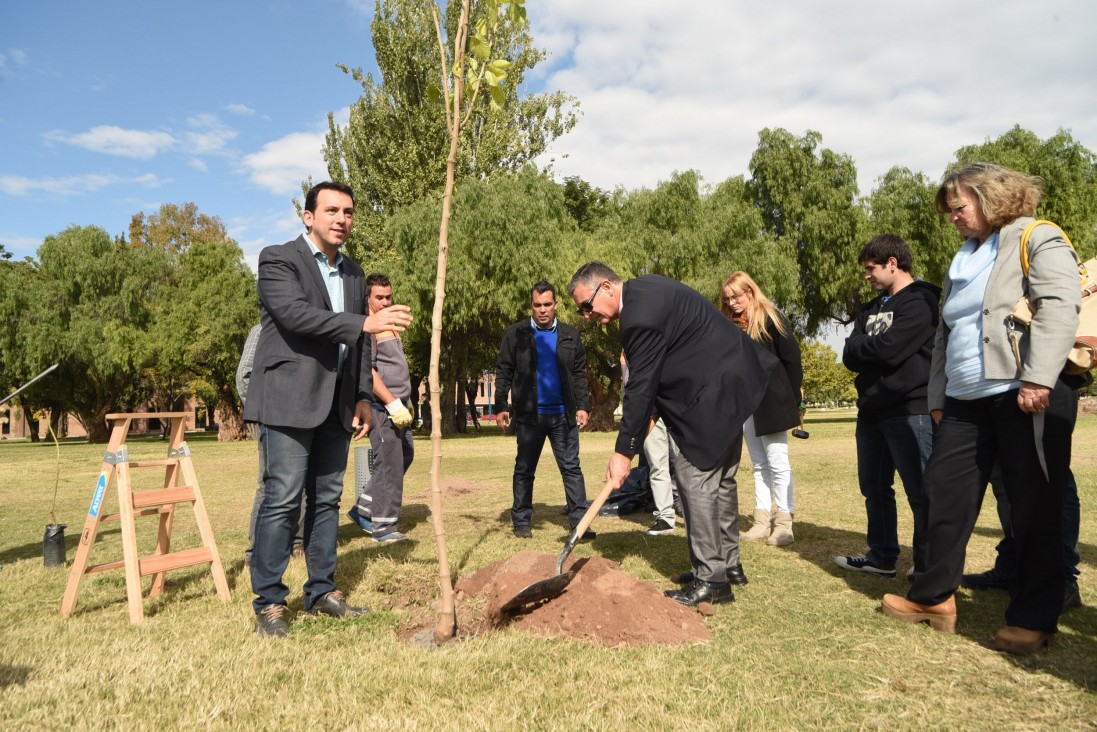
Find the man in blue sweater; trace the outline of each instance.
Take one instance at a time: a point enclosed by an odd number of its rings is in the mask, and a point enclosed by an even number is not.
[[[555,288],[542,279],[531,290],[532,316],[509,327],[503,335],[496,367],[495,382],[496,394],[494,407],[500,427],[507,428],[513,416],[518,447],[513,478],[514,499],[511,515],[515,537],[531,538],[532,495],[535,472],[546,438],[550,444],[562,477],[566,496],[566,510],[573,529],[580,521],[587,506],[584,478],[579,464],[579,432],[587,423],[589,416],[589,399],[585,351],[576,328],[558,321]],[[582,539],[594,539],[594,532],[588,530]]]

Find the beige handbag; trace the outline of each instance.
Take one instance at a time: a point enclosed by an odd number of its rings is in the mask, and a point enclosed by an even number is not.
[[[1078,327],[1074,346],[1068,356],[1064,370],[1069,374],[1080,374],[1097,367],[1097,296],[1097,281],[1090,273],[1097,273],[1097,256],[1079,264],[1081,296],[1082,296]],[[1009,315],[1009,338],[1018,367],[1023,367],[1019,345],[1020,333],[1017,327],[1029,328],[1035,313],[1027,295],[1020,298]],[[1073,247],[1067,235],[1053,222],[1045,220],[1036,220],[1027,225],[1021,236],[1020,253],[1023,276],[1027,279],[1030,265],[1028,243],[1031,233],[1037,225],[1048,225],[1058,229],[1069,246]]]

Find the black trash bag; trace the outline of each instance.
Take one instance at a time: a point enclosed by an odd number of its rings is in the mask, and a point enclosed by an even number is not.
[[[610,494],[608,499],[599,512],[599,516],[618,516],[640,511],[648,512],[654,510],[654,502],[649,479],[649,469],[645,464],[632,469],[621,489]]]
[[[64,532],[67,525],[63,524],[47,524],[45,530],[43,541],[43,556],[44,566],[49,567],[62,566],[66,564],[66,552]]]

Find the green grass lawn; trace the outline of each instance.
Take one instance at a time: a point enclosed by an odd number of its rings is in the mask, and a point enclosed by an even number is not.
[[[352,603],[371,606],[375,613],[352,621],[296,620],[292,639],[282,642],[256,638],[243,559],[256,470],[255,443],[220,444],[207,435],[191,435],[190,445],[232,591],[230,604],[217,599],[209,572],[198,568],[169,572],[165,595],[145,602],[145,622],[129,625],[122,570],[86,576],[74,617],[58,614],[69,571],[42,567],[42,535],[49,518],[55,471],[53,444],[0,443],[0,729],[62,727],[143,729],[319,727],[341,729],[699,729],[1093,729],[1097,714],[1097,524],[1096,417],[1081,418],[1075,436],[1074,468],[1082,490],[1082,607],[1063,616],[1057,645],[1050,654],[1023,660],[994,652],[989,641],[1003,622],[1006,594],[960,591],[958,635],[898,623],[877,611],[884,592],[905,592],[910,550],[905,546],[898,580],[850,574],[834,565],[833,556],[864,550],[864,508],[856,483],[852,411],[810,414],[810,441],[790,441],[796,485],[796,542],[785,549],[746,543],[742,558],[751,582],[708,620],[714,640],[697,646],[610,648],[504,630],[425,650],[403,640],[415,618],[429,615],[438,598],[436,549],[429,519],[429,439],[416,439],[417,459],[408,476],[403,527],[414,541],[387,547],[372,542],[341,516],[338,582]],[[443,474],[454,486],[443,509],[454,576],[466,575],[524,548],[558,554],[567,534],[561,480],[549,452],[542,459],[535,491],[534,540],[521,543],[510,535],[509,512],[514,441],[489,430],[485,436],[456,437],[443,442]],[[646,537],[650,515],[596,519],[597,541],[576,547],[574,556],[605,556],[642,581],[669,589],[669,575],[688,566],[683,529],[667,537]],[[68,558],[72,562],[105,446],[62,444],[57,518],[67,524]],[[998,532],[992,498],[986,505],[969,547],[968,568],[977,572],[990,567]],[[614,436],[592,433],[582,437],[582,462],[591,495],[599,488]],[[118,524],[104,524],[92,555],[93,564],[122,558]],[[182,507],[173,547],[195,546],[199,540],[189,508]],[[287,574],[292,611],[300,611],[304,564],[294,559]],[[166,443],[143,439],[130,442],[130,459],[163,457]],[[754,507],[749,465],[745,453],[739,501],[745,514]],[[155,538],[155,520],[141,519],[137,533],[145,554]],[[138,487],[154,487],[160,472],[138,471]],[[910,543],[910,512],[900,510],[900,536]],[[354,497],[352,458],[343,505]],[[106,510],[118,506],[113,489]]]

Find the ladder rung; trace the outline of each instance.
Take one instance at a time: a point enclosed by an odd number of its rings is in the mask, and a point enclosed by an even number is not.
[[[195,495],[193,486],[178,486],[171,488],[133,492],[132,497],[133,508],[137,509],[170,504],[195,501]]]
[[[135,461],[130,462],[129,464],[131,468],[138,468],[164,466],[169,466],[178,464],[180,460],[179,458],[166,458],[168,459],[157,460]]]
[[[111,562],[87,567],[85,570],[85,574],[89,574],[104,571],[121,568],[125,566],[125,560],[121,560],[119,561]]]
[[[145,576],[198,564],[212,562],[212,553],[208,548],[203,546],[162,555],[155,555],[139,558],[140,575]]]
[[[135,518],[160,514],[168,512],[169,508],[159,507],[153,507],[140,510],[134,513]],[[115,513],[102,516],[100,519],[101,522],[111,520],[120,520],[120,513]]]

